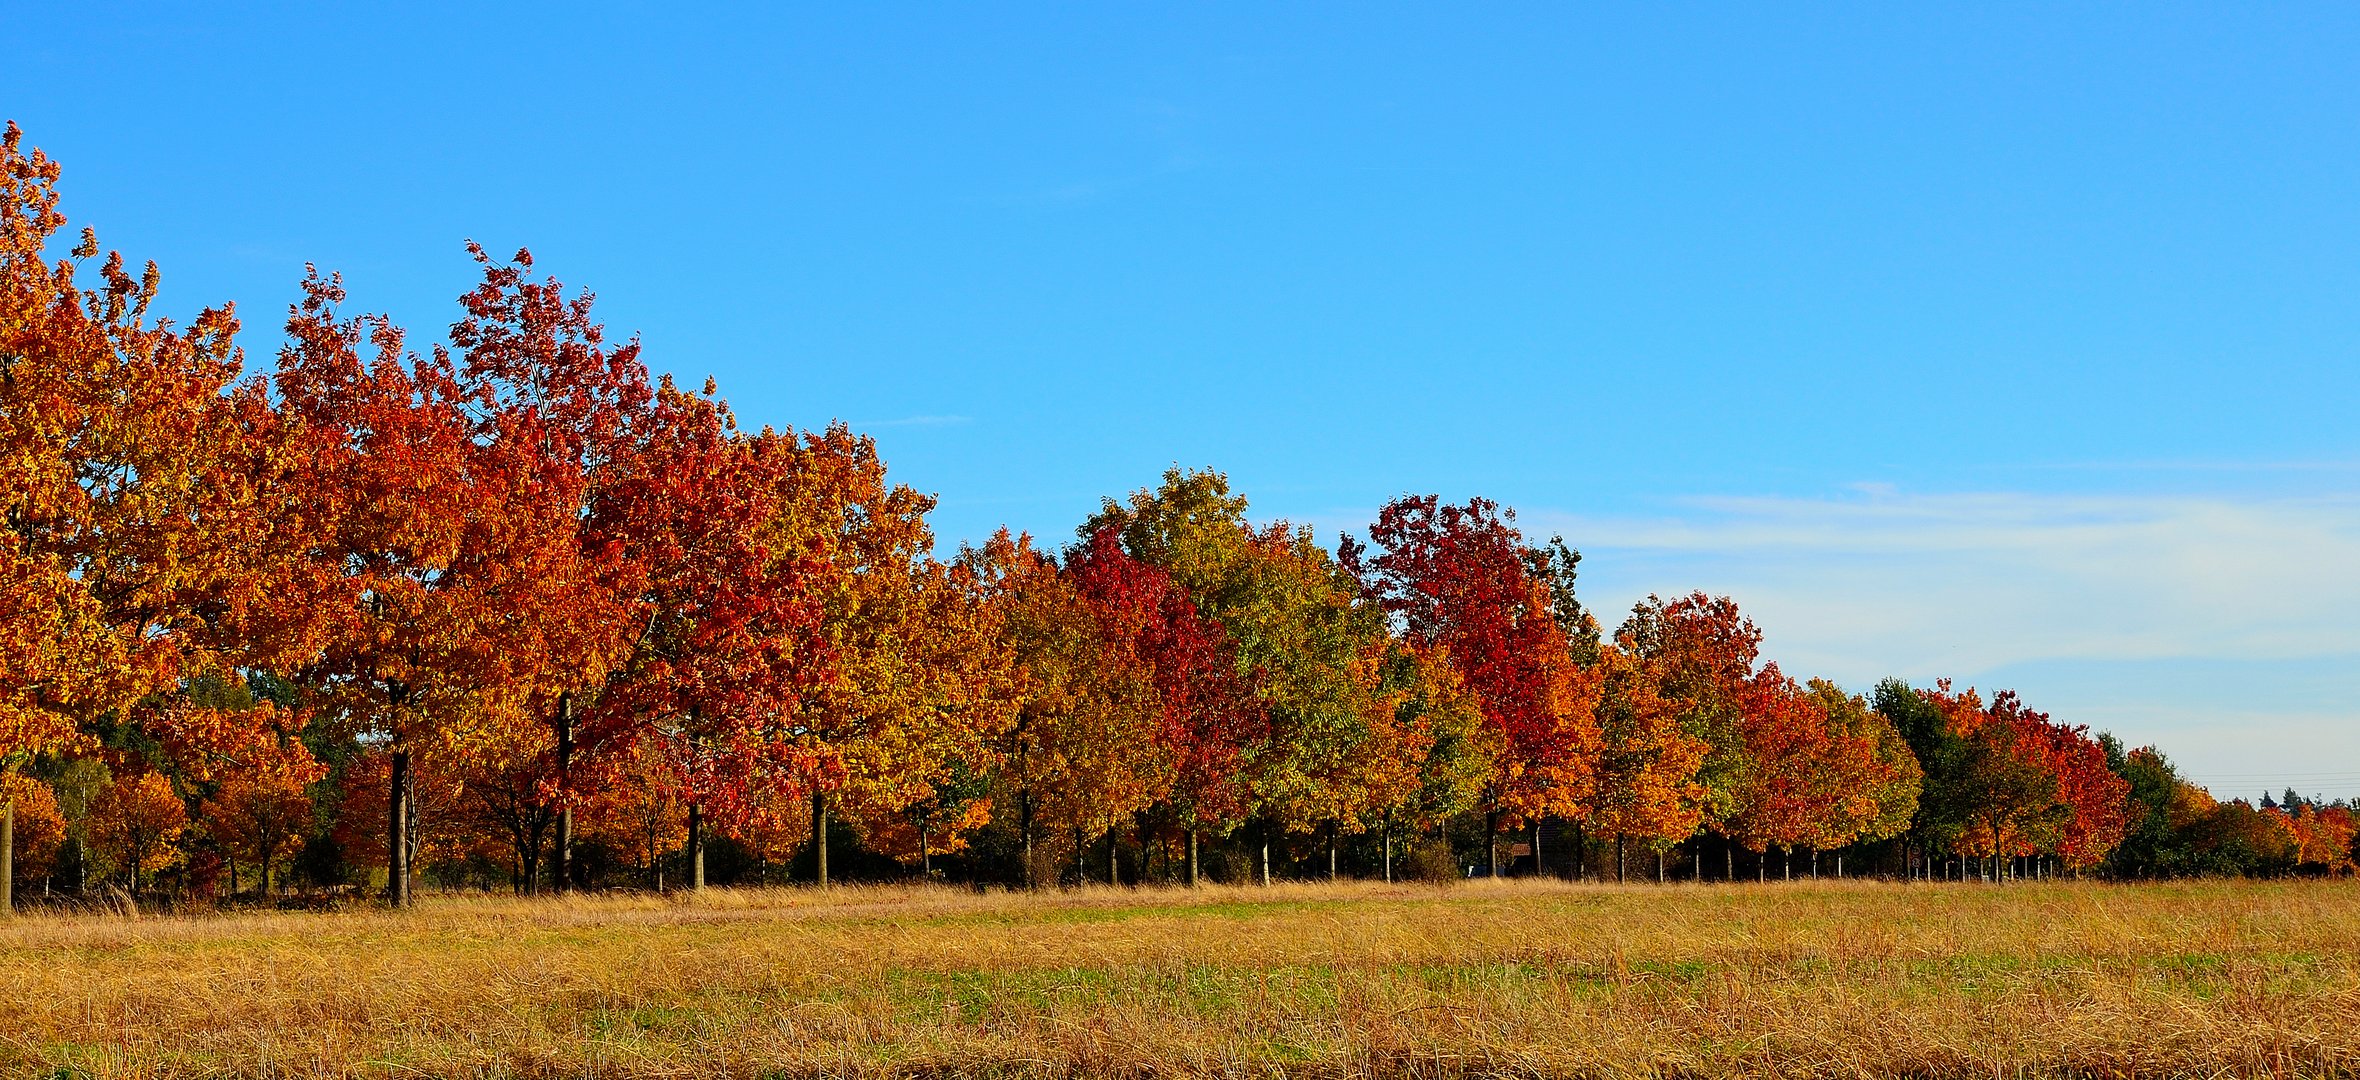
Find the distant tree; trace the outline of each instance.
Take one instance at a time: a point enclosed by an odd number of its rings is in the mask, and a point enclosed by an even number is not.
[[[1369,530],[1369,546],[1347,543],[1341,557],[1414,644],[1439,649],[1451,658],[1489,724],[1498,731],[1504,749],[1487,798],[1490,828],[1502,819],[1577,818],[1589,812],[1596,796],[1600,734],[1596,712],[1599,678],[1580,668],[1548,584],[1534,579],[1527,549],[1510,513],[1480,497],[1462,505],[1443,505],[1436,496],[1410,496],[1386,504]]]
[[[1760,663],[1761,630],[1727,597],[1712,597],[1700,592],[1668,601],[1654,595],[1635,606],[1616,635],[1620,646],[1645,663],[1659,697],[1675,706],[1681,731],[1705,747],[1694,778],[1698,790],[1700,824],[1723,832],[1740,806],[1741,791],[1753,767],[1748,755],[1749,709],[1757,705],[1756,670]]]
[[[1731,810],[1719,826],[1728,838],[1759,855],[1773,848],[1787,850],[1821,841],[1839,828],[1833,819],[1842,817],[1848,800],[1865,796],[1862,789],[1847,790],[1865,765],[1867,755],[1856,739],[1840,738],[1823,699],[1795,684],[1771,664],[1756,674],[1739,722],[1745,765],[1734,786]]]
[[[2054,839],[2042,849],[2057,856],[2066,867],[2078,870],[2096,866],[2122,842],[2130,823],[2129,783],[2108,768],[2104,746],[2083,727],[2054,724],[2046,715],[2023,710],[2022,719],[2035,733],[2049,773],[2054,776],[2065,816]],[[1998,704],[2013,702],[2012,695],[2003,694]]]
[[[151,770],[117,774],[98,794],[92,803],[87,827],[92,853],[108,868],[121,872],[130,891],[139,892],[144,876],[172,866],[181,857],[179,842],[188,825],[187,807],[165,776]]]
[[[1351,777],[1352,762],[1375,759],[1395,736],[1393,706],[1378,691],[1388,638],[1383,611],[1361,599],[1359,583],[1304,530],[1282,521],[1256,526],[1247,519],[1247,504],[1218,472],[1171,469],[1157,488],[1136,491],[1125,501],[1110,499],[1080,529],[1085,538],[1111,528],[1131,557],[1167,572],[1202,613],[1220,625],[1232,647],[1238,677],[1252,688],[1255,709],[1238,732],[1244,801],[1239,819],[1197,814],[1200,829],[1215,836],[1255,819],[1259,874],[1268,880],[1272,839],[1325,832],[1332,847],[1337,832],[1362,828],[1386,797],[1383,777]]]
[[[2288,819],[2298,839],[2297,865],[2303,871],[2335,875],[2348,873],[2354,870],[2353,849],[2356,831],[2354,816],[2349,809],[2340,807],[2319,807],[2316,800],[2305,800]]]
[[[580,779],[589,784],[589,794],[580,814],[584,838],[604,843],[613,851],[630,854],[642,872],[645,887],[662,890],[672,883],[663,876],[667,856],[680,848],[686,839],[686,805],[679,800],[680,787],[667,776],[668,762],[659,745],[650,739],[629,744],[624,756],[603,757],[596,762],[597,773]]]
[[[2188,828],[2189,845],[2199,866],[2209,873],[2267,877],[2294,870],[2301,857],[2301,838],[2287,816],[2274,809],[2257,808],[2241,799],[2215,805]]]
[[[1395,703],[1397,722],[1403,733],[1398,764],[1415,770],[1380,790],[1373,811],[1385,855],[1385,875],[1391,880],[1396,837],[1405,831],[1419,837],[1442,829],[1454,818],[1480,810],[1498,772],[1502,747],[1497,730],[1486,723],[1479,706],[1445,653],[1404,643],[1397,645],[1386,659],[1382,687],[1386,698]]]
[[[1053,883],[1053,863],[1037,856],[1060,849],[1077,864],[1082,857],[1081,841],[1108,832],[1115,820],[1152,804],[1169,783],[1170,765],[1157,738],[1163,721],[1151,670],[1123,634],[1109,634],[1103,611],[1052,558],[1032,548],[1029,539],[1002,533],[980,554],[990,588],[1003,606],[1002,628],[1020,675],[1017,717],[1002,739],[1000,793],[993,797],[1019,837],[1023,878],[1028,885]],[[1061,847],[1035,847],[1045,840],[1058,841]]]
[[[1635,651],[1636,642],[1628,639],[1598,649],[1596,664],[1603,682],[1597,713],[1602,739],[1595,806],[1587,826],[1616,840],[1618,853],[1625,838],[1636,839],[1659,851],[1696,833],[1708,810],[1708,791],[1697,775],[1712,746],[1682,725],[1683,703],[1663,695],[1664,673]],[[1619,858],[1615,869],[1618,877],[1625,871]]]
[[[2185,780],[2165,757],[2151,746],[2120,752],[2118,743],[2110,743],[2110,762],[2128,786],[2128,820],[2125,837],[2109,857],[2109,871],[2117,877],[2173,877],[2202,872],[2190,844],[2189,829],[2217,804],[2203,789]]]
[[[999,612],[982,600],[972,570],[932,559],[933,537],[925,520],[935,500],[889,480],[874,441],[840,425],[804,434],[782,461],[781,508],[770,543],[780,549],[807,552],[821,567],[810,593],[819,604],[820,647],[808,652],[808,685],[793,718],[796,729],[830,765],[812,783],[815,872],[825,882],[828,806],[838,800],[866,827],[887,829],[921,804],[936,803],[946,785],[990,769],[992,748],[1012,718],[1003,677],[1009,659],[993,622]]]
[[[34,777],[16,773],[0,773],[0,801],[12,805],[13,873],[19,883],[46,877],[53,872],[68,834],[66,821],[54,792],[48,784]]]
[[[317,769],[300,771],[278,768],[237,774],[226,780],[201,804],[198,817],[205,829],[232,859],[253,863],[259,868],[261,893],[267,897],[273,891],[273,868],[298,851],[315,816],[307,784],[317,777]]]
[[[1916,810],[1923,781],[1922,770],[1903,737],[1888,718],[1870,708],[1865,700],[1825,680],[1812,679],[1805,689],[1827,716],[1829,755],[1822,768],[1828,791],[1811,844],[1823,849],[1887,839],[1905,832]]]
[[[704,839],[715,823],[745,832],[756,818],[804,817],[816,781],[841,766],[810,729],[803,713],[829,675],[822,627],[828,578],[839,572],[809,535],[820,527],[798,505],[807,495],[790,482],[801,450],[799,437],[767,430],[747,436],[709,382],[701,392],[684,390],[660,378],[637,441],[617,463],[601,504],[599,542],[621,548],[634,568],[627,605],[631,641],[587,700],[578,723],[590,776],[654,787],[633,797],[635,806],[672,806],[683,814],[684,885],[702,888]]]

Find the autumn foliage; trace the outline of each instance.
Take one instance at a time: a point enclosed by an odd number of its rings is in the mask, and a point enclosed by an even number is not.
[[[1869,699],[1764,660],[1761,632],[1727,596],[1649,597],[1609,636],[1575,594],[1578,554],[1488,499],[1404,495],[1331,548],[1297,523],[1258,520],[1220,472],[1178,469],[1090,516],[1060,551],[1008,533],[944,555],[928,521],[935,499],[891,478],[876,441],[846,427],[745,430],[713,384],[686,389],[598,322],[590,295],[469,244],[478,275],[441,340],[424,341],[353,301],[340,277],[312,270],[296,285],[268,371],[248,372],[241,321],[225,306],[177,323],[150,312],[161,277],[66,231],[55,165],[9,127],[0,154],[0,803],[14,823],[14,880],[83,891],[106,882],[185,895],[351,884],[405,903],[414,884],[702,886],[710,867],[729,879],[921,873],[1030,884],[1338,874],[1588,873],[1595,848],[1719,873],[1853,851],[1858,866],[1914,876],[2268,869],[2351,872],[2355,821],[2346,805],[2216,803],[2148,750],[2128,752],[2000,693],[1887,683]]]

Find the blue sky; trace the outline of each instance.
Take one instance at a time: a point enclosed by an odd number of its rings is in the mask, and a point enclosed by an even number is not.
[[[780,8],[758,15],[679,5],[539,8],[49,8],[15,11],[0,108],[67,165],[68,213],[132,256],[162,263],[169,309],[235,299],[263,363],[306,260],[345,273],[357,302],[433,334],[471,277],[462,241],[534,249],[543,270],[596,291],[610,327],[641,333],[657,368],[718,379],[747,422],[808,426],[839,417],[876,434],[899,477],[942,496],[937,527],[949,543],[1007,524],[1058,539],[1103,496],[1149,484],[1170,463],[1222,467],[1265,514],[1342,529],[1403,491],[1496,497],[1584,550],[1590,601],[1610,613],[1651,591],[1725,590],[1759,617],[1785,666],[1863,687],[1884,673],[2021,689],[2034,706],[2159,746],[2219,789],[2360,790],[2360,122],[2360,10],[2331,7],[1616,7],[1165,6]]]

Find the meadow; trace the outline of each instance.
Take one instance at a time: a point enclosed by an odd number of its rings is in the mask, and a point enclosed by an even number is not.
[[[2360,1072],[2360,888],[2348,882],[1942,885],[1820,881],[1747,886],[1614,886],[1507,880],[1427,887],[1362,883],[1018,893],[884,886],[530,899],[430,896],[414,911],[266,912],[157,917],[95,912],[29,915],[0,923],[0,1073],[35,1076],[710,1077],[939,1075],[1032,1076],[2310,1076]]]

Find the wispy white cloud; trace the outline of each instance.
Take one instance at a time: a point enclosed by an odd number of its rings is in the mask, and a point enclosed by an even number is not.
[[[2270,660],[2360,653],[2360,500],[2065,496],[2009,493],[1917,495],[1871,490],[1851,499],[1715,498],[1686,500],[1665,514],[1642,517],[1526,514],[1527,523],[1562,532],[1593,558],[1585,562],[1594,594],[1623,597],[1700,588],[1736,595],[1795,660],[1849,673],[1973,674],[2013,663],[2062,660],[2137,660],[2182,657]]]
[[[2317,774],[2337,793],[2360,791],[2360,783],[2324,778],[2323,769],[2360,773],[2360,564],[2360,499],[2344,496],[2301,498],[2081,496],[2015,493],[1917,494],[1865,484],[1838,498],[1702,498],[1678,501],[1651,515],[1523,514],[1528,533],[1561,532],[1584,553],[1584,592],[1609,623],[1638,598],[1698,589],[1732,595],[1765,629],[1766,651],[1791,672],[1826,675],[1859,688],[1884,675],[2015,686],[2065,720],[2116,730],[2133,742],[2155,741],[2197,775],[2231,792],[2260,787],[2257,776]],[[2165,681],[2143,675],[2165,669],[2192,673]]]
[[[2127,743],[2159,745],[2185,775],[2223,797],[2253,797],[2265,789],[2276,793],[2291,785],[2303,793],[2348,798],[2360,793],[2360,724],[2353,715],[2334,711],[2348,699],[2339,697],[2310,706],[2241,707],[2231,702],[2176,702],[2128,699],[2094,701],[2036,702],[2067,720],[2119,733]]]

